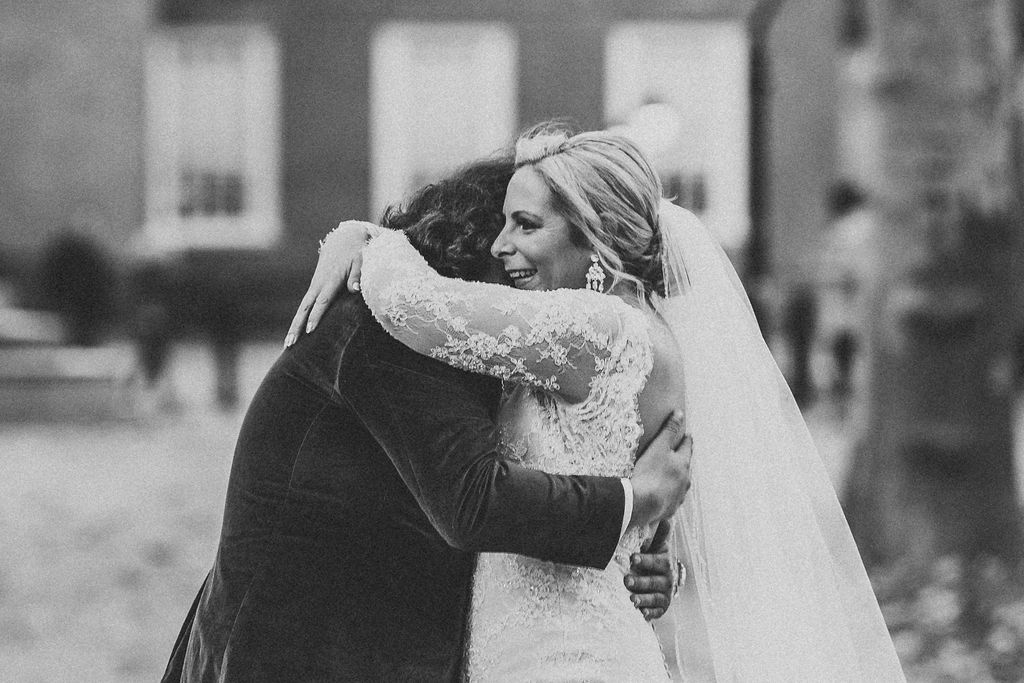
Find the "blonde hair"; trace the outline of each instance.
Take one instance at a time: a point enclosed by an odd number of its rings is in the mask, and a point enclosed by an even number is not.
[[[555,209],[566,219],[572,230],[572,239],[580,246],[593,248],[602,266],[612,277],[612,287],[622,282],[632,283],[640,300],[647,300],[652,293],[663,294],[661,243],[658,220],[661,185],[658,175],[636,145],[627,138],[601,131],[587,132],[571,135],[559,124],[546,123],[533,128],[520,137],[516,144],[516,168],[530,167],[541,177],[553,196]]]

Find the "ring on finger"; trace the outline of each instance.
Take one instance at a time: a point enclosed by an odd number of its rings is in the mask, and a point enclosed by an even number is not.
[[[678,593],[681,587],[685,583],[686,571],[685,567],[681,561],[676,561],[673,573],[673,587],[672,596],[675,597]]]

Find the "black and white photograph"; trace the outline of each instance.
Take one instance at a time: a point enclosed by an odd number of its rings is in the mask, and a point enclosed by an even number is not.
[[[0,0],[0,680],[13,683],[638,682],[731,683],[991,683],[1024,681],[1024,3],[997,0]]]

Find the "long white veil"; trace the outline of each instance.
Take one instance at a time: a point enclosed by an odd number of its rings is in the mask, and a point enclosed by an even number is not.
[[[903,681],[903,674],[860,557],[830,481],[788,387],[762,338],[744,289],[723,250],[693,214],[664,200],[660,212],[667,294],[654,304],[675,334],[685,360],[687,430],[693,434],[692,488],[674,521],[673,544],[687,564],[689,599],[684,591],[664,619],[675,640],[674,663],[684,680],[745,681]]]

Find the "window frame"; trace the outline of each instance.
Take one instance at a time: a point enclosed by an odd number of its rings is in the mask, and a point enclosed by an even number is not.
[[[171,251],[193,248],[203,249],[266,248],[278,243],[282,230],[280,187],[281,106],[280,51],[276,37],[265,26],[254,24],[207,24],[161,28],[150,35],[146,48],[146,104],[145,219],[144,234],[149,245],[156,251]],[[182,215],[179,208],[182,203],[183,143],[185,83],[184,50],[198,44],[216,45],[219,41],[231,41],[239,44],[242,84],[241,148],[242,210],[236,215]]]
[[[509,145],[518,128],[519,40],[513,25],[499,21],[457,21],[390,21],[377,26],[371,41],[370,82],[371,216],[379,216],[383,209],[427,181],[433,180],[460,165],[493,153]],[[429,169],[428,177],[419,176],[414,162],[417,129],[416,117],[424,111],[423,101],[416,101],[415,65],[437,55],[416,54],[416,46],[435,48],[441,53],[452,46],[471,50],[472,63],[460,63],[460,75],[470,86],[473,106],[481,125],[468,130],[451,130],[450,139],[469,148],[468,154],[454,156],[441,167]],[[438,87],[437,97],[452,98],[452,93]]]

